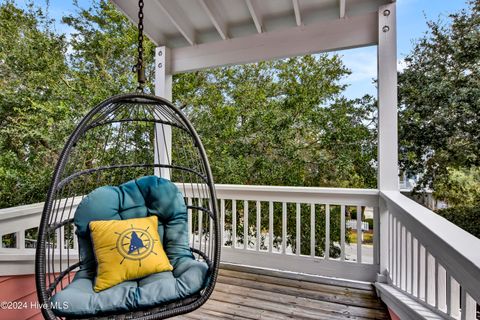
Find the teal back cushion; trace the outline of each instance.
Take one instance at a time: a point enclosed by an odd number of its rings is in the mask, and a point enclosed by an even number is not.
[[[95,189],[87,197],[82,200],[77,209],[74,218],[74,223],[77,229],[76,233],[78,237],[80,258],[81,263],[78,277],[94,278],[96,269],[95,259],[88,226],[90,221],[99,220],[117,220],[144,217],[155,214],[158,218],[158,232],[164,248],[174,269],[179,260],[184,257],[193,258],[188,242],[187,210],[182,193],[178,189],[171,181],[154,176],[147,176],[127,182],[119,186],[106,186]]]

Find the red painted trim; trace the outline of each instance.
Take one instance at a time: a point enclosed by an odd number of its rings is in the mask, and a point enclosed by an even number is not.
[[[20,320],[27,319],[42,319],[41,312],[38,304],[36,292],[35,279],[34,275],[20,275],[18,276],[4,276],[0,277],[0,319],[16,319]]]
[[[389,307],[388,309],[389,313],[391,318],[391,320],[401,320],[399,316],[394,313],[393,310],[392,311]]]
[[[0,276],[0,320],[39,320],[43,319],[37,297],[35,281],[35,275]],[[65,286],[68,282],[68,276],[63,281]],[[72,273],[71,277],[73,280],[74,273]]]

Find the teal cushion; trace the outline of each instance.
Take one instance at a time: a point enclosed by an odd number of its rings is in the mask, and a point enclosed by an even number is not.
[[[200,291],[206,286],[208,266],[204,263],[196,261],[191,253],[188,242],[187,210],[183,196],[176,186],[168,180],[154,176],[147,176],[139,179],[130,181],[117,187],[111,186],[106,186],[95,189],[81,201],[75,213],[74,222],[78,239],[80,260],[80,267],[72,283],[63,290],[55,294],[52,299],[54,312],[60,316],[88,316],[106,313],[128,311],[152,306],[186,297]],[[97,293],[93,291],[93,282],[96,270],[96,264],[88,226],[90,221],[99,220],[116,220],[145,217],[151,215],[158,215],[158,231],[164,248],[174,269],[173,272],[165,272],[154,274],[136,281],[127,281],[111,288]]]

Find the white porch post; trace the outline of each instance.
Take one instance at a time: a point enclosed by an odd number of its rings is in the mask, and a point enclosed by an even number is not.
[[[157,47],[155,51],[155,95],[162,97],[170,101],[172,100],[172,75],[170,71],[170,51],[167,47],[163,46],[161,47]],[[171,164],[171,155],[172,139],[171,126],[156,124],[155,145],[155,164]],[[155,168],[155,175],[168,179],[170,179],[170,170],[167,168]]]
[[[398,173],[398,144],[397,121],[397,67],[396,20],[396,5],[395,2],[379,7],[378,18],[378,111],[379,122],[378,159],[378,187],[380,191],[395,190],[399,190]],[[388,210],[386,205],[381,198],[380,201],[380,274],[387,275],[388,271]],[[384,281],[387,279],[379,279],[379,281]]]
[[[378,186],[380,190],[398,190],[398,145],[397,122],[397,65],[396,32],[396,5],[394,3],[379,7],[379,22],[378,26],[379,30],[378,47],[378,94],[379,122],[378,161],[379,168],[378,173]]]

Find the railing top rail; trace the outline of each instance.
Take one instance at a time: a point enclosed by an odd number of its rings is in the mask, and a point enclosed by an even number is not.
[[[375,189],[346,188],[337,188],[315,187],[306,187],[284,186],[251,185],[222,184],[216,184],[215,186],[217,191],[263,191],[267,192],[274,191],[272,192],[295,193],[335,194],[350,195],[379,195],[379,190]]]
[[[44,203],[40,202],[41,203],[37,203],[6,208],[0,209],[0,221],[3,221],[11,219],[15,219],[26,216],[38,214],[43,211]],[[75,198],[73,202],[73,207],[79,204],[82,198],[80,196]]]
[[[361,202],[362,197],[365,205],[376,205],[375,199],[379,194],[379,190],[375,189],[333,188],[311,187],[268,186],[260,185],[244,185],[222,184],[217,184],[216,187],[218,198],[229,197],[241,200],[246,197],[249,198],[254,195],[263,199],[254,198],[248,200],[261,200],[266,199],[273,195],[280,197],[286,201],[295,200],[297,196],[299,201],[309,199],[325,200],[332,197],[332,201],[342,202],[341,199],[351,199],[349,204],[357,204],[358,201],[351,201],[355,198]],[[35,203],[32,204],[0,209],[0,221],[19,218],[20,217],[42,213],[44,203]],[[73,204],[76,205],[80,202],[82,197],[76,197]],[[190,191],[191,187],[189,185],[185,185],[186,192]],[[182,190],[184,185],[178,184]],[[271,200],[279,200],[274,198]]]
[[[386,201],[389,206],[389,211],[393,213],[405,226],[426,248],[470,294],[476,301],[480,301],[480,239],[465,231],[437,214],[405,196],[397,191],[381,191],[380,195]]]
[[[42,211],[44,203],[36,203],[32,204],[18,206],[0,209],[0,221],[18,218],[23,216],[27,216],[32,214],[36,214]]]
[[[216,187],[217,198],[224,199],[263,201],[309,203],[323,203],[334,204],[371,206],[374,207],[378,206],[378,199],[379,191],[375,189],[324,188],[320,187],[301,187],[279,186],[248,185],[217,184]],[[196,190],[191,188],[189,185],[178,184],[179,188],[185,191],[187,196],[192,197],[196,197]]]

